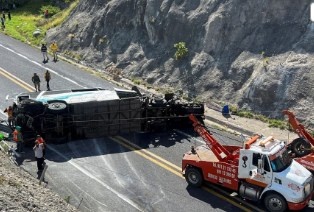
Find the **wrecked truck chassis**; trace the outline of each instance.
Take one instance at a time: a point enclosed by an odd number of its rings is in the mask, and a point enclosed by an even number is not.
[[[38,134],[43,135],[49,143],[60,143],[70,140],[108,136],[128,133],[164,131],[175,128],[192,127],[187,115],[193,113],[202,121],[204,117],[204,104],[187,103],[177,100],[173,94],[168,94],[163,98],[159,98],[143,95],[136,91],[122,90],[116,89],[113,91],[96,88],[94,89],[66,90],[58,91],[29,92],[20,94],[16,97],[14,106],[16,121],[16,125],[21,126],[24,140],[33,142],[33,138]]]

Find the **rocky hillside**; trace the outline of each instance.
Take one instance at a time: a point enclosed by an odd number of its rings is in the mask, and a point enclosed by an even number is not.
[[[176,0],[83,0],[62,25],[49,31],[47,35],[48,40],[57,40],[63,52],[72,55],[85,63],[102,70],[112,64],[122,69],[125,76],[131,77],[139,77],[149,83],[160,87],[165,85],[185,92],[191,97],[200,96],[207,101],[217,100],[262,113],[269,116],[282,118],[281,110],[288,108],[294,109],[298,118],[305,119],[310,123],[314,116],[314,72],[312,68],[314,61],[314,23],[310,23],[310,0]],[[189,53],[179,61],[174,58],[175,51],[174,44],[179,42],[185,42]]]

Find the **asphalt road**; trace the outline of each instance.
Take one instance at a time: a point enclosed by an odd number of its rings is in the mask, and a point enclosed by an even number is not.
[[[170,132],[141,135],[136,134],[77,141],[59,145],[49,145],[46,157],[48,168],[45,179],[49,187],[82,211],[205,211],[254,211],[258,210],[254,205],[242,204],[240,199],[230,197],[230,192],[223,194],[214,188],[206,186],[201,189],[189,188],[181,174],[181,160],[183,153],[189,150],[191,145],[199,145],[203,142],[194,136],[192,131],[170,131]],[[80,69],[76,66],[60,61],[56,63],[50,62],[46,64],[42,64],[42,56],[39,50],[0,34],[0,98],[4,100],[0,101],[0,109],[5,108],[11,102],[4,102],[6,94],[12,96],[18,93],[32,90],[31,77],[35,71],[43,79],[46,68],[52,72],[51,89],[62,89],[90,87],[99,87],[112,89],[113,85]],[[36,176],[36,164],[33,158],[33,151],[29,147],[24,155],[17,159],[18,163],[32,175]],[[240,138],[217,130],[215,136],[226,143],[241,144]],[[42,82],[42,90],[45,88]]]

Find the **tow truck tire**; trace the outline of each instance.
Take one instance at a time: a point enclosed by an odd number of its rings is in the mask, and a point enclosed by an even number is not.
[[[285,212],[287,209],[287,203],[284,198],[280,195],[275,193],[270,193],[269,195],[268,193],[264,200],[264,204],[267,209],[267,211],[274,212]]]
[[[291,149],[294,154],[295,152],[296,157],[302,157],[311,153],[311,144],[302,138],[298,138],[294,140],[293,141],[291,144]]]
[[[203,183],[203,179],[202,174],[199,169],[192,167],[188,167],[185,172],[185,178],[188,184],[195,187],[200,187]]]

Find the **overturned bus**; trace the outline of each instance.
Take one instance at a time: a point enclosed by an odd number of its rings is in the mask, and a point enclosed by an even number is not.
[[[166,94],[163,98],[159,98],[152,96],[142,95],[136,87],[131,90],[116,89],[112,90],[108,90],[99,88],[49,91],[35,92],[28,92],[17,95],[13,104],[16,120],[15,124],[22,127],[22,132],[25,138],[31,140],[38,134],[43,135],[47,141],[55,143],[75,139],[93,138],[135,132],[149,132],[166,130],[191,126],[188,115],[192,113],[201,120],[204,118],[204,104],[184,103],[177,99],[174,94]]]

